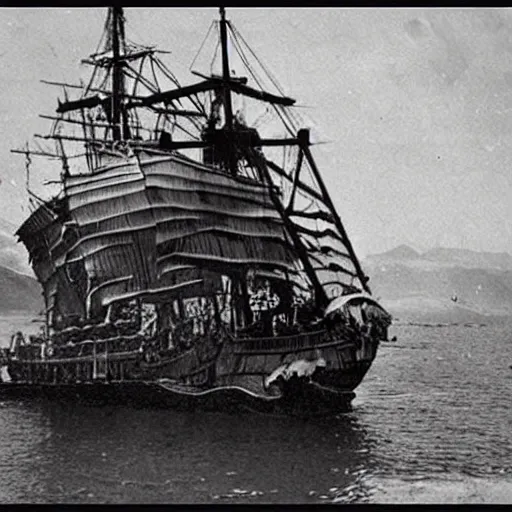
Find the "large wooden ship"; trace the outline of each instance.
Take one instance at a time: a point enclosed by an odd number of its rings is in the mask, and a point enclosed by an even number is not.
[[[51,133],[40,137],[55,144],[54,149],[18,150],[29,158],[39,156],[59,163],[60,190],[47,201],[31,193],[32,213],[16,232],[28,251],[31,264],[43,290],[46,326],[41,336],[14,335],[2,358],[10,379],[0,384],[0,396],[37,397],[221,410],[233,409],[305,415],[348,411],[356,388],[366,374],[391,321],[389,314],[372,298],[367,280],[313,158],[309,131],[297,125],[293,99],[285,96],[269,73],[277,92],[266,91],[250,60],[255,56],[223,10],[211,28],[217,30],[220,73],[193,72],[201,81],[183,87],[152,47],[136,45],[126,39],[123,9],[109,8],[100,50],[83,61],[93,69],[88,85],[61,84],[66,94],[53,117]],[[273,123],[280,122],[282,137],[266,136],[258,122],[245,120],[262,112]],[[229,63],[235,51],[249,76],[234,76]],[[68,91],[80,90],[78,98],[69,100]]]

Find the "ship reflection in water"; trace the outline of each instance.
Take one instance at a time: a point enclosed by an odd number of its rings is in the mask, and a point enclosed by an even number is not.
[[[6,461],[15,461],[0,484],[0,498],[5,502],[101,502],[105,503],[134,502],[158,503],[209,502],[299,502],[317,499],[331,489],[350,485],[355,479],[354,473],[368,466],[368,457],[364,431],[354,416],[298,422],[295,418],[253,415],[201,414],[122,408],[98,408],[73,405],[64,408],[50,403],[38,406],[33,403],[4,405],[1,421],[3,425],[2,454]]]
[[[249,414],[185,413],[161,410],[5,401],[0,406],[0,449],[3,473],[0,483],[0,502],[59,503],[287,503],[413,501],[463,502],[488,501],[510,502],[512,455],[510,440],[510,401],[512,382],[509,365],[512,360],[512,324],[491,323],[487,325],[422,327],[397,325],[392,332],[399,340],[384,346],[354,402],[354,412],[336,417],[305,420]]]

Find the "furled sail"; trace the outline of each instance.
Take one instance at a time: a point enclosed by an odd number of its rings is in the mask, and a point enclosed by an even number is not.
[[[75,285],[73,280],[59,263],[66,244],[69,246],[73,241],[70,237],[70,232],[57,214],[47,204],[41,204],[22,225],[17,232],[18,237],[25,245],[29,253],[29,258],[37,278],[42,286],[47,312],[51,316],[55,314],[80,317],[84,315],[85,310],[80,291],[80,287]]]
[[[288,182],[287,204],[285,214],[293,225],[306,251],[314,273],[327,298],[331,299],[343,294],[363,290],[369,293],[368,278],[364,273],[324,184],[317,171],[308,146],[308,142],[302,142],[310,136],[304,132],[298,134],[299,146],[294,170],[288,174],[272,161],[266,161],[273,174],[273,179],[286,178]]]
[[[227,52],[227,29],[231,30],[235,50],[243,51],[239,35],[221,13],[222,75],[201,75],[205,81],[182,87],[155,54],[155,50],[125,41],[122,8],[110,8],[106,26],[108,36],[103,49],[85,62],[96,67],[92,77],[79,98],[59,102],[53,133],[46,137],[57,139],[63,164],[62,191],[57,208],[42,204],[17,232],[27,247],[36,274],[43,287],[48,311],[67,316],[100,316],[112,302],[138,297],[152,301],[214,293],[222,289],[222,276],[246,277],[249,272],[274,277],[313,290],[319,310],[326,305],[328,299],[355,289],[369,291],[364,274],[312,158],[308,132],[296,129],[288,109],[296,103],[277,87],[279,94],[247,85],[247,78],[231,76]],[[274,134],[266,138],[234,108],[232,96],[265,105],[264,117],[272,110],[288,131],[286,139]],[[279,167],[268,156],[268,150],[298,147],[297,162],[291,170]],[[77,171],[71,172],[63,143],[81,146],[83,166]],[[185,153],[190,149],[202,150],[202,161]],[[161,88],[157,71],[168,79],[170,87]],[[144,64],[150,68],[148,75],[143,74]]]
[[[77,263],[83,263],[88,281],[87,288],[104,304],[115,297],[129,292],[155,289],[203,278],[205,273],[228,273],[249,266],[265,269],[295,270],[296,258],[286,236],[281,219],[271,203],[266,186],[254,181],[240,179],[179,157],[163,153],[140,152],[137,156],[126,157],[97,170],[94,175],[70,176],[65,180],[70,220],[78,235],[75,243],[69,249],[64,263],[70,269]]]

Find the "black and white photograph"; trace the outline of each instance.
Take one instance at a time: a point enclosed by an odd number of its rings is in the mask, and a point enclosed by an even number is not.
[[[0,114],[2,119],[0,193],[0,504],[332,505],[337,504],[512,504],[512,9],[503,7],[174,7],[0,7]]]

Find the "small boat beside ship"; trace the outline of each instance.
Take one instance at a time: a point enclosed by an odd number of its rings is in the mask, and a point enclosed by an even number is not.
[[[41,138],[55,142],[55,150],[16,152],[59,162],[60,191],[46,201],[31,193],[32,213],[16,232],[29,254],[33,270],[42,287],[45,306],[45,330],[38,336],[15,335],[1,357],[10,380],[0,384],[0,396],[79,400],[187,409],[252,411],[298,415],[330,414],[350,410],[354,392],[375,359],[380,341],[386,340],[391,317],[372,297],[368,282],[314,159],[308,130],[297,125],[293,110],[295,99],[263,89],[250,64],[252,51],[221,8],[220,19],[211,25],[218,29],[221,73],[193,72],[202,80],[183,87],[152,47],[136,45],[126,39],[123,8],[109,7],[101,50],[83,61],[92,68],[91,80],[84,87],[61,84],[66,90],[80,88],[80,97],[59,102],[50,133]],[[266,136],[258,108],[287,134],[282,137]],[[228,42],[244,64],[249,77],[232,75]]]

